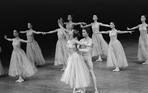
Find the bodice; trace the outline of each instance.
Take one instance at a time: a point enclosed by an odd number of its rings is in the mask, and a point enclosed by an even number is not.
[[[116,40],[117,38],[117,30],[113,31],[110,31],[109,34],[111,40]]]
[[[15,51],[15,49],[20,49],[20,40],[18,39],[13,39],[12,45]]]
[[[73,30],[73,24],[72,23],[68,23],[66,26],[66,29],[71,30]]]
[[[62,29],[58,29],[57,35],[59,40],[60,40],[63,39],[61,40],[65,39],[65,37],[64,33]]]
[[[99,31],[99,25],[101,25],[97,22],[98,23],[93,23],[92,26],[93,33],[95,33]]]
[[[27,31],[26,36],[27,34],[27,39],[30,40],[34,40],[34,35],[33,31]]]
[[[74,40],[68,40],[66,45],[70,53],[76,52],[76,46]]]
[[[147,35],[147,26],[145,25],[140,25],[139,27],[140,35],[143,36]]]

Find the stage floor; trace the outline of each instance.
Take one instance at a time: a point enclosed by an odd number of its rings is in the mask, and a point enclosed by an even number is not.
[[[97,80],[98,89],[100,92],[101,93],[148,93],[148,65],[142,65],[143,62],[141,62],[137,61],[137,42],[132,42],[128,41],[130,42],[122,42],[127,58],[129,65],[127,68],[123,68],[120,72],[112,72],[113,68],[107,68],[106,66],[106,62],[105,58],[104,61],[100,62],[93,62],[94,66],[94,70]],[[15,80],[19,78],[14,78],[7,75],[7,74],[0,77],[0,93],[72,93],[72,89],[69,86],[62,82],[60,80],[61,77],[63,72],[60,69],[63,67],[61,66],[56,66],[58,67],[53,66],[53,58],[46,57],[47,64],[43,66],[38,68],[38,73],[32,77],[28,78],[26,78],[24,82],[20,83],[16,83]],[[94,90],[91,83],[91,86],[86,89],[86,93],[94,93]],[[6,72],[9,69],[5,68]]]

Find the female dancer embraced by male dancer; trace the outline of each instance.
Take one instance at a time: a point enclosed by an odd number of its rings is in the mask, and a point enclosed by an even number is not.
[[[141,17],[141,21],[142,23],[137,26],[136,26],[132,28],[128,28],[128,30],[132,30],[137,29],[139,28],[140,34],[138,48],[138,52],[137,56],[139,61],[146,61],[142,64],[148,64],[148,36],[147,32],[148,28],[147,30],[148,24],[144,21],[146,21],[146,18],[143,14]]]
[[[108,46],[108,44],[104,39],[102,35],[103,34],[95,34],[100,30],[100,26],[110,27],[109,26],[109,25],[101,23],[97,21],[98,19],[97,15],[93,15],[93,18],[94,22],[90,24],[83,26],[81,26],[82,28],[91,26],[92,28],[93,33],[92,37],[93,43],[94,44],[92,50],[92,56],[95,57],[93,56],[98,56],[99,54],[99,58],[95,61],[102,61],[101,56],[103,54],[107,56]]]
[[[66,66],[67,63],[68,53],[66,46],[66,41],[67,43],[66,36],[67,34],[63,28],[60,27],[63,26],[63,19],[61,18],[62,19],[58,20],[58,24],[60,28],[57,29],[52,31],[46,32],[43,34],[49,34],[56,33],[57,31],[58,40],[56,44],[55,59],[54,65],[56,66],[62,64],[63,64],[63,68],[60,70],[64,70]]]
[[[70,84],[70,87],[73,88],[73,93],[74,93],[78,92],[80,88],[88,87],[90,84],[90,78],[89,71],[82,57],[78,52],[77,45],[83,45],[77,40],[78,32],[75,30],[74,29],[70,35],[70,36],[69,40],[68,40],[66,45],[70,54],[69,55],[67,62],[67,67],[66,67],[64,72],[61,78],[61,81],[67,83],[65,84]]]
[[[36,32],[36,31],[32,29],[32,26],[29,22],[28,24],[28,28],[29,30],[24,31],[20,31],[20,33],[26,33],[27,39],[27,40],[31,40],[32,42],[31,43],[27,43],[27,47],[26,50],[27,56],[31,62],[33,62],[34,65],[36,62],[36,65],[42,65],[46,63],[44,58],[42,54],[42,52],[38,44],[34,38],[34,34],[43,34],[43,32]]]
[[[21,44],[21,42],[27,43],[31,43],[33,41],[29,40],[27,41],[19,38],[19,33],[15,30],[14,29],[13,34],[15,38],[10,39],[5,36],[4,38],[9,41],[13,41],[12,42],[13,49],[10,62],[9,70],[8,74],[13,77],[18,76],[19,76],[19,79],[15,81],[18,82],[23,82],[24,80],[23,78],[32,76],[33,75],[37,72],[37,70],[34,65],[34,63],[33,65],[27,57],[24,51],[20,48]]]
[[[120,68],[123,67],[127,67],[128,65],[124,50],[122,45],[118,39],[117,38],[117,34],[130,33],[132,33],[132,31],[122,31],[115,29],[115,26],[113,22],[110,23],[111,30],[109,31],[102,31],[97,33],[101,34],[99,33],[105,34],[109,34],[110,38],[110,41],[108,50],[107,63],[107,67],[114,67],[116,68],[112,71],[120,71],[119,67]]]

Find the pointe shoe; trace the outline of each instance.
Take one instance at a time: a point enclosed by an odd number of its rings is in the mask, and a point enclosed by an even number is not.
[[[99,58],[95,61],[103,61],[101,60],[103,59]]]
[[[82,88],[82,91],[85,92],[87,90],[84,88]]]
[[[145,63],[141,63],[144,64],[148,64],[148,62],[143,62]]]
[[[60,70],[63,71],[65,70],[65,67],[64,67]]]
[[[74,92],[78,93],[82,93],[82,90],[80,89]]]
[[[116,68],[112,71],[117,72],[121,70],[118,68]]]
[[[148,64],[148,60],[145,62],[141,64]]]
[[[99,93],[101,92],[95,91],[95,93]]]
[[[20,82],[18,83],[25,81],[23,79],[19,79],[15,81],[18,82]]]

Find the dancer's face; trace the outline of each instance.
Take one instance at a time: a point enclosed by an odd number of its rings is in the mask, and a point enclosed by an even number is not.
[[[97,15],[93,15],[93,19],[95,22],[98,18]]]
[[[18,35],[18,33],[15,29],[13,32],[14,37],[17,37]]]
[[[141,18],[141,22],[144,22],[146,20],[145,16],[142,15]]]
[[[60,19],[60,23],[63,27],[63,19]]]
[[[82,32],[83,37],[86,37],[88,35],[87,31],[83,29]]]
[[[112,23],[111,21],[110,26],[112,29],[116,27],[115,26],[113,22]]]
[[[28,22],[28,27],[29,29],[32,28],[32,25],[29,23]]]
[[[70,15],[68,15],[68,20],[71,21],[72,20],[72,16]]]

